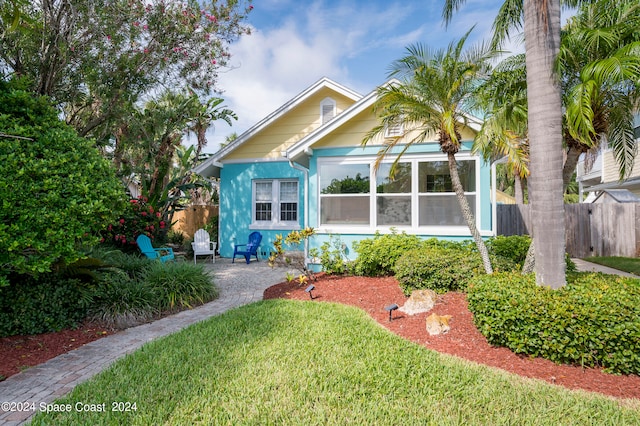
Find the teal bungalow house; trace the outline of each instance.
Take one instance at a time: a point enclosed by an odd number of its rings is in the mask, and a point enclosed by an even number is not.
[[[389,158],[375,171],[374,164],[378,151],[387,138],[398,138],[407,133],[401,128],[388,128],[383,136],[362,147],[363,136],[378,123],[372,108],[376,98],[376,90],[364,96],[324,77],[282,106],[197,167],[195,171],[203,176],[220,177],[219,250],[222,257],[232,257],[235,244],[246,244],[249,233],[259,231],[263,236],[260,254],[266,256],[277,234],[287,235],[291,231],[310,226],[316,230],[309,247],[319,247],[333,236],[346,244],[349,258],[357,255],[351,247],[354,241],[372,237],[375,233],[404,232],[427,238],[472,239],[451,186],[446,156],[441,152],[435,135],[422,143],[414,144],[403,156],[394,180],[389,179],[389,169],[395,157]],[[456,156],[463,185],[476,219],[478,228],[483,236],[493,236],[493,214],[491,190],[491,166],[469,151],[479,123],[476,119],[462,129],[463,146]]]

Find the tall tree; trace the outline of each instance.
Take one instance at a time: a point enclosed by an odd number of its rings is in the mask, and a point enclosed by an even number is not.
[[[524,204],[523,180],[529,175],[529,159],[527,117],[526,76],[523,54],[505,59],[497,66],[479,88],[476,97],[478,108],[486,112],[481,130],[477,135],[474,141],[473,151],[482,153],[485,161],[494,160],[498,157],[507,157],[508,161],[505,166],[511,179],[514,183],[514,195],[517,204]]]
[[[580,155],[585,153],[592,158],[598,153],[604,140],[613,151],[618,164],[621,179],[627,177],[633,166],[637,148],[633,131],[633,114],[640,104],[640,20],[640,4],[634,0],[601,0],[595,3],[583,6],[563,29],[560,55],[558,63],[564,90],[563,99],[566,113],[565,136],[567,151],[564,178],[566,184],[574,171]]]
[[[187,86],[199,92],[208,93],[216,89],[217,76],[220,69],[226,67],[229,56],[228,45],[250,29],[243,23],[252,7],[251,0],[187,0],[183,1],[167,0],[38,0],[29,2],[21,1],[0,2],[0,26],[16,30],[0,32],[0,68],[7,73],[30,77],[33,92],[51,97],[64,112],[66,121],[77,129],[80,134],[109,139],[113,133],[115,123],[139,100],[166,87]]]
[[[237,120],[237,115],[225,106],[219,105],[225,100],[221,98],[211,98],[205,103],[200,102],[196,94],[192,94],[193,99],[193,109],[191,113],[190,124],[187,131],[195,133],[197,141],[195,156],[196,161],[200,156],[202,149],[207,145],[206,133],[209,128],[214,125],[214,121],[223,120],[230,126],[232,125],[232,119]]]
[[[407,47],[407,56],[393,63],[390,77],[399,78],[399,83],[381,87],[378,91],[378,98],[374,107],[380,119],[380,124],[372,129],[364,138],[363,145],[373,141],[389,128],[405,122],[405,136],[413,131],[418,131],[417,135],[408,141],[397,156],[391,170],[392,176],[403,153],[414,143],[419,143],[436,134],[440,145],[441,151],[447,155],[450,176],[462,213],[482,258],[485,270],[489,275],[493,272],[487,249],[478,231],[474,216],[466,199],[459,175],[455,155],[461,147],[460,123],[466,123],[470,105],[469,98],[472,94],[478,78],[488,69],[487,63],[493,56],[494,52],[481,46],[476,49],[465,50],[464,45],[471,30],[458,41],[451,43],[447,49],[432,50],[422,44]],[[377,168],[386,157],[394,152],[400,142],[405,142],[405,138],[393,138],[385,142],[379,151],[375,166]]]
[[[564,286],[566,282],[565,269],[565,233],[562,172],[563,166],[562,137],[562,108],[560,80],[555,72],[555,65],[560,45],[560,0],[514,0],[504,2],[494,23],[494,44],[499,45],[509,34],[510,29],[524,26],[527,78],[527,91],[537,95],[528,97],[528,122],[530,154],[530,167],[529,192],[531,204],[535,247],[535,266],[537,284],[557,288]],[[450,22],[454,13],[466,0],[446,0],[443,12],[445,22]],[[576,6],[581,1],[565,1],[565,5]]]

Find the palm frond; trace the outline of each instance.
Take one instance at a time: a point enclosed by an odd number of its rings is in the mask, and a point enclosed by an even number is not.
[[[621,108],[610,115],[610,130],[608,133],[608,146],[612,149],[619,168],[619,176],[620,180],[627,178],[632,173],[637,151],[637,144],[635,140],[633,124],[633,116],[630,109]]]

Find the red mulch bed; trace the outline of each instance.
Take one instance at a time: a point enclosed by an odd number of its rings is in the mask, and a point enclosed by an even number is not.
[[[4,337],[0,338],[0,381],[29,367],[35,366],[59,355],[70,351],[90,342],[114,333],[112,329],[106,328],[97,323],[88,322],[73,330],[65,330],[37,335]]]
[[[438,336],[430,336],[425,330],[425,320],[427,313],[410,316],[394,310],[392,323],[388,321],[388,314],[383,307],[393,303],[402,306],[406,300],[394,277],[381,278],[351,277],[320,275],[314,283],[315,289],[312,293],[316,302],[338,302],[361,308],[382,325],[398,335],[436,351],[453,355],[475,362],[499,368],[522,376],[540,379],[569,388],[597,392],[615,397],[640,399],[640,376],[634,375],[627,376],[607,374],[598,369],[559,365],[547,360],[516,355],[506,348],[491,347],[473,324],[472,316],[468,309],[465,295],[461,293],[450,293],[442,295],[432,312],[442,315],[452,315],[450,333]],[[88,323],[77,329],[32,336],[17,336],[0,338],[0,374],[6,378],[29,366],[33,366],[92,341],[116,332],[94,323]],[[264,299],[279,298],[309,300],[309,294],[304,291],[307,286],[293,282],[279,284],[269,288],[264,293]]]
[[[461,293],[449,293],[441,296],[436,305],[431,312],[410,316],[398,311],[393,311],[393,320],[389,323],[389,314],[383,308],[393,303],[403,306],[406,299],[394,277],[379,278],[330,276],[322,275],[314,284],[316,289],[311,292],[317,302],[337,302],[355,306],[365,310],[368,314],[382,325],[398,335],[436,351],[453,355],[472,361],[505,370],[526,377],[539,379],[572,389],[581,389],[600,393],[615,397],[640,399],[640,376],[634,375],[629,376],[608,374],[599,369],[560,365],[544,359],[517,355],[505,348],[491,346],[474,325],[472,315],[469,311],[465,295]],[[307,286],[294,282],[280,284],[265,290],[264,299],[279,298],[309,300],[309,294],[304,291]],[[443,335],[431,336],[426,332],[425,319],[432,311],[440,315],[452,315],[451,330]]]

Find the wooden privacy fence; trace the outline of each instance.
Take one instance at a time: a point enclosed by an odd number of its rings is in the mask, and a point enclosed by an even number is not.
[[[640,203],[630,203],[618,204],[608,203],[606,204],[565,204],[566,244],[567,252],[573,257],[582,258],[592,256],[615,256],[636,257],[640,256]],[[531,233],[530,205],[497,205],[497,235],[522,235]]]
[[[219,210],[218,206],[195,205],[188,207],[184,210],[176,212],[173,217],[174,224],[172,228],[174,231],[181,232],[189,238],[193,238],[195,231],[203,227],[217,215]]]

